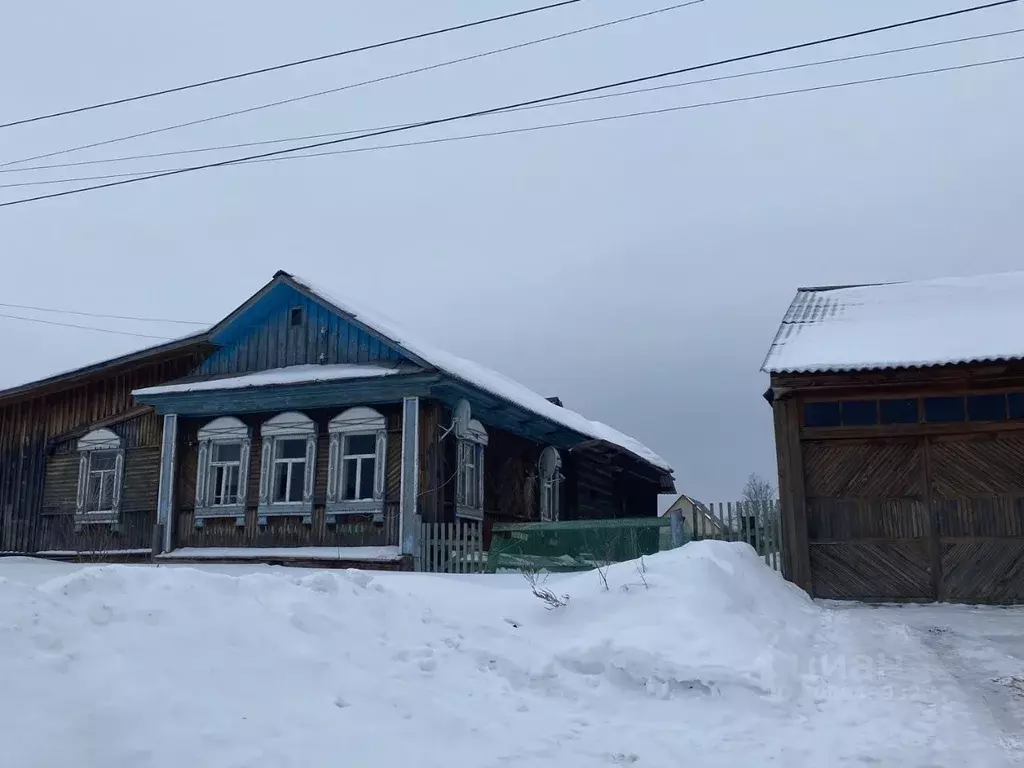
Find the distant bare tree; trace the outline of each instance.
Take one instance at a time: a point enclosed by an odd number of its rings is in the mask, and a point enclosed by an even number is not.
[[[763,523],[766,517],[774,517],[775,503],[778,497],[777,490],[773,483],[756,473],[750,473],[742,491],[742,501],[748,509],[753,509],[759,523]]]
[[[756,473],[751,473],[747,479],[742,492],[742,500],[745,502],[752,502],[756,504],[774,501],[777,497],[776,488],[772,483]]]

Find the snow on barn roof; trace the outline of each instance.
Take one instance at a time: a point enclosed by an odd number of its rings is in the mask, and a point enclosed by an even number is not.
[[[382,334],[416,357],[441,371],[544,418],[585,436],[612,444],[667,472],[673,472],[667,461],[637,440],[603,423],[590,420],[578,413],[557,405],[523,385],[486,367],[423,343],[389,319],[375,313],[353,307],[349,302],[336,299],[310,282],[293,274],[282,273],[303,289],[364,325]]]
[[[779,328],[761,370],[769,373],[842,371],[918,367],[1024,358],[1024,336],[1020,333],[1024,314],[1024,271],[962,278],[947,278],[888,284],[799,289]]]

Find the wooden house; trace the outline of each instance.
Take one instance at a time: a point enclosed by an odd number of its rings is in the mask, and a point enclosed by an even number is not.
[[[0,548],[8,552],[111,556],[314,558],[329,547],[335,559],[409,567],[421,522],[549,520],[657,515],[657,494],[674,490],[671,468],[643,445],[605,425],[590,420],[486,368],[421,343],[386,320],[329,296],[290,274],[278,272],[269,283],[211,329],[186,338],[0,393]]]
[[[773,406],[782,511],[784,575],[817,597],[1007,603],[1024,602],[1024,337],[1020,333],[1024,307],[1024,272],[999,275],[893,284],[800,289],[786,314],[763,366],[772,379],[766,397]]]
[[[712,537],[721,536],[726,533],[726,526],[724,522],[718,519],[704,503],[685,494],[680,494],[676,499],[661,515],[666,516],[679,511],[681,517],[684,535],[687,540],[708,536]]]

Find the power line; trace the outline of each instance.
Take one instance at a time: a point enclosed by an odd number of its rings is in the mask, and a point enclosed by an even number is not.
[[[395,73],[359,82],[218,114],[113,138],[1,163],[0,168],[104,146],[203,124],[322,96],[341,92],[397,79],[483,58],[633,21],[697,4],[705,0],[689,0],[650,11],[616,19],[606,22],[487,51]]]
[[[70,310],[0,302],[0,307],[64,314],[107,319],[174,324],[209,326],[213,323],[194,321],[189,321],[161,318],[153,318],[116,315]]]
[[[931,69],[773,92],[626,113],[524,127],[408,142],[338,150],[237,161],[238,165],[301,159],[447,143],[472,139],[534,132],[550,129],[606,122],[744,102],[763,100],[771,98],[884,82],[1024,60],[1023,55]],[[0,184],[0,188],[46,185],[138,176],[149,171],[77,177],[61,179]]]
[[[475,117],[501,112],[520,107],[584,95],[664,78],[721,65],[739,62],[896,29],[1020,2],[1020,0],[998,0],[990,3],[858,31],[700,64],[540,98],[426,121],[407,126],[272,151],[250,156],[179,168],[132,178],[106,182],[102,184],[2,202],[0,208],[81,193],[197,171],[232,165],[245,161],[273,157],[423,127],[445,124]]]
[[[411,35],[399,38],[261,68],[136,95],[16,120],[0,124],[0,129],[42,121],[128,103],[240,79],[340,57],[472,28],[570,5],[578,3],[583,0],[563,0],[550,4]]]
[[[63,327],[89,330],[111,334],[161,340],[171,340],[171,337],[160,336],[108,329],[92,326],[80,325],[14,315],[6,314],[0,314],[0,318],[11,319]]]
[[[668,84],[544,103],[508,110],[502,114],[564,106],[580,103],[673,89],[684,87],[789,71],[927,49],[960,43],[1007,36],[1024,32],[1024,27],[1008,30],[942,40],[921,44],[783,66]],[[0,168],[0,174],[46,170],[123,162],[278,144],[342,136],[408,126],[416,123],[402,123],[341,131],[231,144],[192,148],[180,150],[15,168]],[[85,178],[109,178],[114,176]]]

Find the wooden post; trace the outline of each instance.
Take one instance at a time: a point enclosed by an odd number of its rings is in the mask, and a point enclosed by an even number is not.
[[[157,515],[158,529],[162,527],[163,540],[159,543],[154,536],[154,554],[171,551],[173,544],[174,513],[173,496],[175,477],[177,430],[178,416],[173,414],[164,414],[161,444],[161,460],[158,484]]]
[[[401,461],[399,531],[400,546],[402,554],[413,555],[417,549],[418,524],[420,520],[418,513],[419,481],[419,399],[415,397],[408,397],[403,400],[402,444]]]
[[[776,398],[773,407],[779,475],[782,572],[784,577],[813,595],[811,576],[802,449],[799,432],[799,402],[792,396]]]

